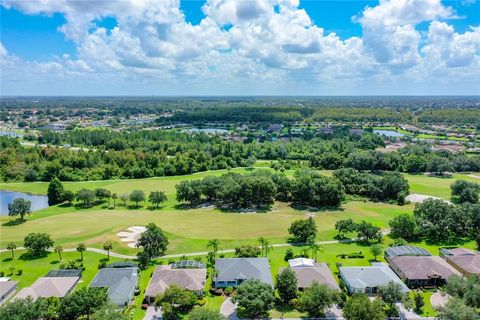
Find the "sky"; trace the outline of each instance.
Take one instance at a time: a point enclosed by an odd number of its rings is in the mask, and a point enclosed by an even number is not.
[[[188,95],[480,95],[480,0],[383,0],[371,1],[349,0],[188,0],[0,0],[1,25],[0,44],[0,95]]]

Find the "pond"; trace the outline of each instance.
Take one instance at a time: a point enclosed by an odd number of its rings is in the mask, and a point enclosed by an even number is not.
[[[390,130],[373,130],[373,132],[377,134],[382,135],[389,137],[403,137],[404,135],[405,134],[396,131]]]
[[[8,204],[12,202],[15,198],[23,198],[27,200],[31,201],[31,212],[36,211],[48,207],[48,197],[41,195],[35,195],[19,192],[0,190],[0,215],[8,215]]]

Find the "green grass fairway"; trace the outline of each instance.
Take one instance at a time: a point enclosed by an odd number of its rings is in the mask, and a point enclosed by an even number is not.
[[[232,248],[239,244],[252,243],[262,236],[270,239],[273,244],[286,242],[288,235],[287,229],[293,220],[313,216],[317,223],[319,231],[317,240],[327,240],[335,237],[334,225],[337,220],[345,218],[365,219],[385,228],[389,220],[400,213],[411,212],[413,207],[409,205],[402,207],[380,203],[353,201],[343,205],[339,210],[313,212],[296,210],[284,203],[276,203],[270,213],[246,214],[224,212],[210,207],[184,210],[167,207],[159,210],[117,208],[112,210],[98,207],[86,210],[79,210],[72,208],[51,207],[35,213],[23,224],[11,226],[1,226],[0,247],[4,248],[8,242],[14,241],[21,246],[24,236],[31,232],[47,232],[58,243],[68,247],[74,247],[80,242],[84,242],[91,246],[101,247],[104,240],[110,239],[115,242],[114,251],[126,253],[134,253],[135,249],[130,248],[119,242],[116,233],[130,226],[143,225],[154,222],[167,232],[170,242],[168,253],[177,253],[205,251],[207,241],[212,238],[219,238],[224,244],[225,248]],[[0,221],[7,221],[12,218],[4,217]]]
[[[465,180],[473,182],[480,183],[480,178],[476,178],[471,176],[476,176],[480,177],[480,173],[473,173],[469,174],[463,173],[456,173],[450,178],[431,177],[423,174],[414,175],[410,174],[405,174],[405,176],[409,182],[410,186],[410,193],[415,193],[440,197],[444,199],[450,199],[451,195],[450,185],[457,180]]]

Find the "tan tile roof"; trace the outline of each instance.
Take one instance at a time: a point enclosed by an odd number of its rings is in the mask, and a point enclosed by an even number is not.
[[[435,276],[439,276],[444,279],[447,279],[453,275],[459,275],[460,273],[443,259],[437,256],[398,256],[390,258],[390,263],[395,266],[404,274],[406,278],[414,280],[419,279],[428,279]]]
[[[339,290],[340,289],[331,272],[326,263],[316,263],[311,267],[309,266],[303,267],[302,266],[290,268],[295,272],[297,280],[297,284],[299,288],[307,288],[311,286],[313,282],[317,282],[321,284],[325,284],[333,289]]]
[[[153,297],[164,292],[169,286],[174,285],[178,286],[178,287],[192,291],[203,291],[206,280],[206,269],[172,269],[170,265],[164,266],[159,264],[156,268],[150,280],[148,287],[145,292],[145,296]]]
[[[61,298],[67,295],[71,291],[78,281],[80,277],[41,277],[34,282],[31,287],[23,288],[13,299],[23,299],[30,296],[34,299],[41,297],[57,297]]]
[[[480,276],[480,255],[453,255],[455,256],[450,256],[446,259],[451,261],[460,268],[464,270],[465,272],[473,274],[479,274]]]

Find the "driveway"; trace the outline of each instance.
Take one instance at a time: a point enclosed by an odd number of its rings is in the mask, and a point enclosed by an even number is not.
[[[220,313],[228,319],[231,320],[236,320],[237,318],[237,305],[233,303],[231,298],[227,298],[223,303],[220,308]]]
[[[147,309],[144,317],[143,320],[158,320],[162,319],[161,311],[159,307],[156,311],[154,306],[149,306]]]

